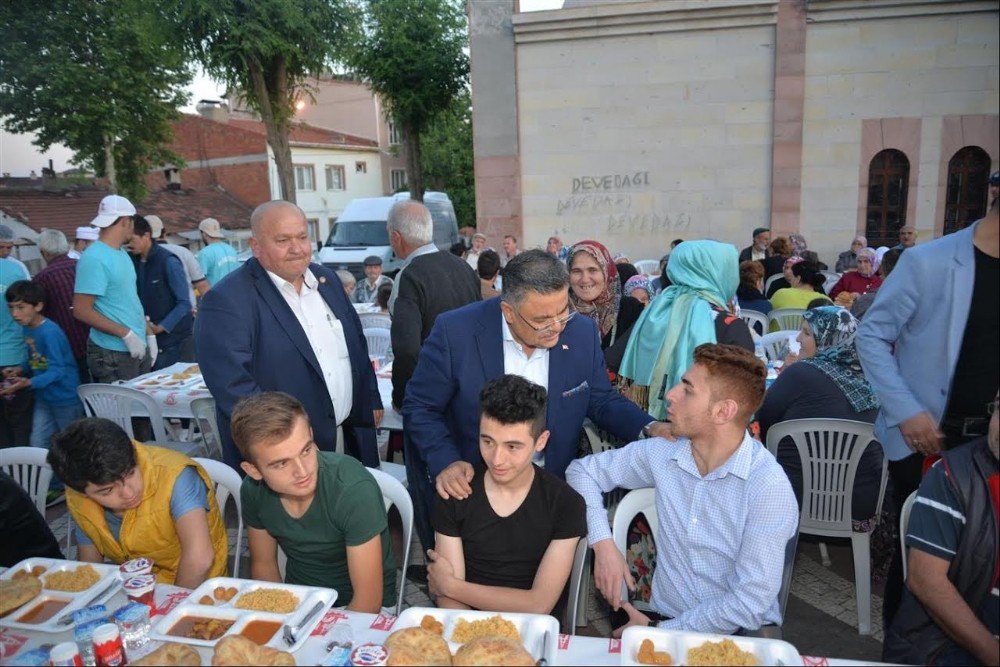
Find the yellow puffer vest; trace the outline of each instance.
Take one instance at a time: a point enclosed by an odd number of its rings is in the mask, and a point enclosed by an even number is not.
[[[153,571],[159,583],[173,584],[181,558],[180,541],[169,509],[174,483],[185,467],[193,466],[207,486],[210,511],[207,516],[209,529],[215,555],[208,577],[225,576],[227,568],[228,537],[216,500],[213,482],[204,470],[187,456],[164,448],[134,443],[138,465],[144,485],[142,503],[136,508],[124,512],[119,541],[114,539],[105,519],[103,507],[83,494],[66,488],[66,501],[73,518],[103,556],[118,564],[140,556],[150,558],[155,563]]]

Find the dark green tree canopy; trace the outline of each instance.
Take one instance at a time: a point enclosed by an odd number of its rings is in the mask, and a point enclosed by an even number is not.
[[[112,179],[112,186],[130,198],[140,199],[146,194],[145,175],[159,164],[181,161],[165,148],[173,138],[171,122],[187,99],[182,90],[192,77],[172,30],[172,20],[154,4],[138,0],[6,0],[0,4],[0,111],[4,128],[15,133],[37,133],[36,145],[44,150],[58,142],[74,150],[76,162]]]

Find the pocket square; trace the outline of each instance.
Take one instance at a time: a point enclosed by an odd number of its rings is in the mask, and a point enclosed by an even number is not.
[[[571,389],[562,392],[562,398],[569,398],[573,396],[583,392],[589,389],[589,385],[588,381],[584,380],[580,385]]]

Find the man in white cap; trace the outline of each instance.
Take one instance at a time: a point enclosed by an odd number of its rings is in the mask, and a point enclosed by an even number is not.
[[[100,230],[98,239],[82,254],[77,266],[73,305],[74,317],[91,327],[87,348],[87,363],[94,381],[105,383],[131,379],[150,370],[151,358],[146,346],[147,324],[137,290],[136,274],[133,262],[123,247],[133,236],[133,220],[136,210],[129,200],[119,195],[108,195],[101,201],[97,217],[90,223]]]
[[[75,229],[75,240],[73,248],[69,250],[67,254],[70,259],[79,260],[83,252],[94,242],[98,240],[99,236],[99,230],[91,226],[82,226]]]
[[[239,262],[236,251],[224,240],[224,234],[219,221],[213,218],[207,218],[198,223],[204,247],[197,255],[197,259],[210,285],[214,287],[224,277],[239,267]]]
[[[196,307],[198,294],[202,296],[209,290],[209,284],[201,267],[194,254],[186,247],[170,243],[164,240],[163,235],[164,229],[162,220],[157,215],[146,215],[145,218],[150,226],[153,240],[160,246],[180,259],[189,285],[189,295],[192,305]]]

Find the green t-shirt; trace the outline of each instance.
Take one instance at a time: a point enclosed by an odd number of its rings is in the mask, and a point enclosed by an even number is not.
[[[301,518],[295,519],[286,512],[278,495],[268,488],[264,482],[245,477],[241,489],[241,502],[244,521],[249,527],[265,530],[274,537],[287,557],[285,581],[292,584],[328,587],[338,591],[337,605],[347,605],[354,596],[348,570],[346,548],[366,543],[377,535],[381,536],[383,572],[383,606],[394,607],[396,600],[396,567],[392,552],[385,505],[378,485],[362,464],[354,458],[330,452],[318,452],[319,461],[316,492],[312,504]]]

